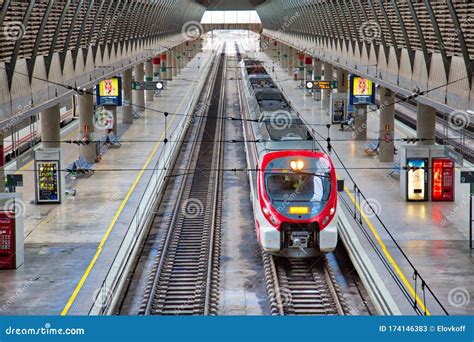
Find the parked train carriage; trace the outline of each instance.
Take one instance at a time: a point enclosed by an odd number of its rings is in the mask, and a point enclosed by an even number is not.
[[[242,73],[244,100],[244,130],[251,188],[251,197],[258,239],[264,250],[272,254],[294,257],[312,257],[335,250],[338,238],[337,227],[337,183],[334,167],[328,155],[320,151],[312,135],[298,113],[292,108],[291,104],[272,80],[261,63],[255,60],[242,60]]]
[[[6,129],[4,129],[4,152],[5,162],[9,162],[34,146],[41,140],[41,134],[40,115],[36,116],[33,116],[28,119],[18,122],[11,120],[10,126]],[[66,101],[60,104],[60,127],[63,127],[70,123],[74,120],[74,114],[71,101]]]

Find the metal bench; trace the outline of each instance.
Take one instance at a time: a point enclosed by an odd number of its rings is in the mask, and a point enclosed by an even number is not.
[[[367,156],[375,156],[378,154],[379,142],[378,140],[375,140],[365,145],[365,149],[364,151]]]
[[[397,163],[394,163],[392,167],[392,171],[387,174],[387,176],[391,177],[395,179],[400,179],[400,174],[401,170],[400,163],[396,162]]]
[[[104,146],[104,145],[110,148],[111,147],[117,148],[121,147],[121,144],[118,139],[113,132],[109,134],[100,138],[100,146]]]
[[[79,159],[68,165],[66,169],[67,172],[73,175],[90,175],[94,173],[93,166],[95,165],[89,163],[81,156]]]

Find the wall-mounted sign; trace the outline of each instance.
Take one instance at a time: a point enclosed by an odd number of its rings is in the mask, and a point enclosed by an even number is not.
[[[305,87],[310,90],[311,89],[319,90],[324,89],[324,90],[333,89],[337,88],[337,81],[332,81],[326,80],[328,81],[320,80],[316,80],[314,81],[307,81]]]
[[[370,80],[362,77],[351,75],[350,78],[350,104],[354,105],[375,104],[375,84]]]
[[[111,77],[113,78],[102,80],[96,87],[96,100],[98,106],[104,105],[111,106],[122,106],[122,81],[121,77]]]
[[[132,82],[132,90],[163,90],[164,88],[164,83],[161,81],[148,81],[146,82]]]

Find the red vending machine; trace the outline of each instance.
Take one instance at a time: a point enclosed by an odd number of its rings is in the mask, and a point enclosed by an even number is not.
[[[454,201],[454,194],[455,166],[453,161],[449,159],[445,158],[432,158],[432,188],[431,195],[432,201]]]
[[[24,207],[21,194],[15,193],[0,193],[0,222],[0,270],[11,270],[19,268],[24,262],[24,246],[23,223]]]
[[[15,253],[16,255],[15,220],[15,213],[8,211],[0,211],[0,269],[16,269],[16,260]]]

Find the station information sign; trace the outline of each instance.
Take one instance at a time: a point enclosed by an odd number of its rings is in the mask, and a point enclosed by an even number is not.
[[[350,105],[356,105],[375,104],[375,84],[370,80],[359,76],[351,75],[350,78]]]
[[[60,178],[59,161],[36,161],[37,179],[37,203],[60,203]]]
[[[113,77],[108,79],[102,80],[96,87],[96,101],[98,106],[122,106],[122,81],[121,77]]]
[[[311,89],[320,90],[329,90],[337,88],[337,81],[332,81],[326,80],[328,81],[322,80],[317,80],[313,81],[307,81],[306,84],[306,89],[311,90]]]
[[[132,90],[163,90],[164,88],[164,83],[161,81],[147,81],[145,82],[132,82]]]

